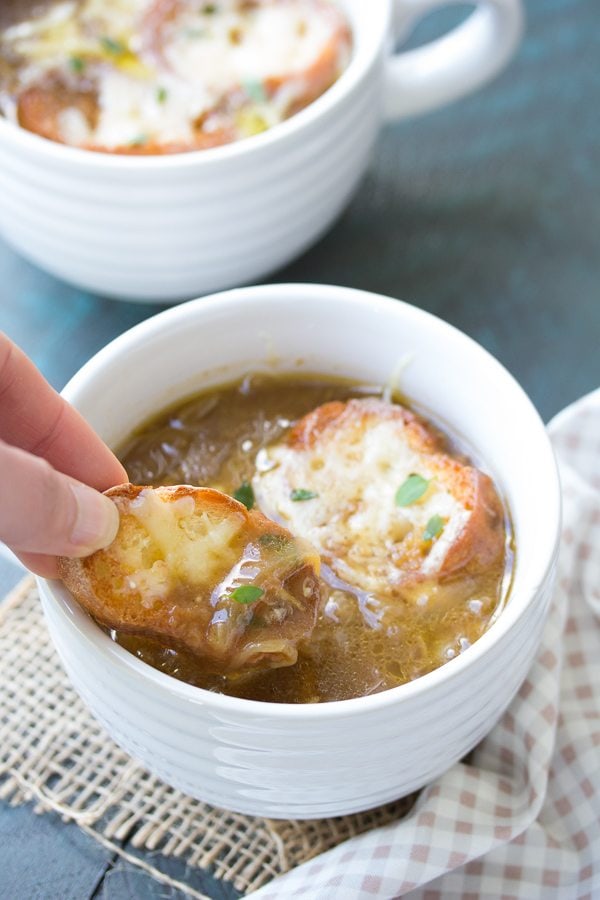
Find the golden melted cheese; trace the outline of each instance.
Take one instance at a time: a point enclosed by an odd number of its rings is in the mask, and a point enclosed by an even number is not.
[[[149,569],[138,572],[135,577],[138,589],[143,586],[145,593],[153,597],[166,595],[171,588],[173,580],[182,580],[193,586],[203,586],[211,584],[233,565],[238,554],[234,542],[244,523],[232,516],[218,519],[205,512],[196,512],[194,499],[190,496],[174,500],[166,499],[152,490],[144,490],[130,503],[129,513],[141,523],[160,552],[161,558]]]

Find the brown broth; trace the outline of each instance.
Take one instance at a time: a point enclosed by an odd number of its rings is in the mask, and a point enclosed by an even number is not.
[[[113,638],[143,661],[185,682],[229,695],[271,702],[305,703],[338,700],[379,692],[412,680],[436,668],[465,650],[482,635],[505,601],[512,563],[512,542],[509,516],[505,516],[506,556],[494,569],[476,577],[460,574],[429,586],[429,602],[422,606],[381,600],[358,591],[339,588],[324,566],[322,610],[311,639],[300,645],[298,661],[294,666],[234,677],[212,674],[197,658],[149,639],[111,632]],[[324,402],[381,394],[380,390],[347,381],[305,378],[253,376],[236,385],[207,391],[158,415],[134,434],[119,453],[133,483],[151,485],[186,484],[210,486],[231,494],[243,483],[252,480],[257,452],[283,437],[295,421]],[[464,459],[463,448],[457,441],[448,439],[449,450]]]

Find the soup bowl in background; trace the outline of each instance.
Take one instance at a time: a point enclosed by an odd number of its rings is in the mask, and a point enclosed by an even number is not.
[[[340,0],[353,29],[354,51],[349,67],[327,92],[301,112],[263,134],[217,148],[167,156],[130,157],[99,153],[58,144],[29,132],[0,117],[0,230],[9,244],[44,269],[80,287],[121,299],[172,301],[255,280],[287,262],[311,245],[331,224],[345,206],[365,168],[383,117],[393,119],[430,110],[456,99],[494,76],[506,64],[518,43],[522,27],[521,0],[475,0],[476,11],[452,33],[415,51],[389,56],[394,38],[402,39],[425,14],[453,0]]]
[[[241,289],[181,305],[144,322],[106,346],[71,380],[64,393],[108,443],[117,448],[136,426],[176,400],[255,371],[306,373],[352,377],[368,383],[385,383],[403,358],[411,359],[402,373],[402,390],[418,407],[430,411],[464,439],[484,461],[511,510],[517,549],[513,583],[506,606],[486,633],[460,656],[414,681],[381,693],[342,701],[308,705],[264,703],[218,694],[184,684],[150,667],[112,641],[78,605],[60,582],[38,580],[49,631],[73,685],[113,739],[148,769],[187,794],[225,808],[268,817],[309,818],[344,814],[372,807],[412,791],[440,775],[479,742],[505,710],[528,671],[539,642],[552,587],[560,522],[559,482],[552,449],[539,416],[519,385],[495,359],[469,338],[442,321],[405,303],[350,289],[317,285],[275,285]]]

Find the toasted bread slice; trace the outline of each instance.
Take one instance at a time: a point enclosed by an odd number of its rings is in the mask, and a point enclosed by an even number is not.
[[[269,448],[253,484],[259,507],[312,543],[337,576],[351,585],[380,596],[406,595],[409,587],[463,573],[477,575],[499,560],[504,552],[504,512],[490,477],[447,452],[444,438],[423,419],[402,406],[371,398],[327,403],[302,418],[282,442]]]
[[[297,660],[297,642],[311,633],[316,621],[320,595],[318,555],[312,548],[260,513],[213,489],[185,486],[149,488],[126,484],[106,491],[120,512],[120,528],[114,543],[84,559],[59,559],[59,573],[76,599],[100,624],[119,631],[151,637],[198,655],[217,671],[233,672],[290,665]]]

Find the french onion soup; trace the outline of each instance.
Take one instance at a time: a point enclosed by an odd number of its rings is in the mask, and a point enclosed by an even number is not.
[[[112,638],[149,665],[191,684],[235,696],[270,702],[310,703],[340,700],[382,691],[417,678],[459,655],[478,639],[502,608],[510,582],[513,556],[510,518],[490,477],[473,464],[460,441],[410,408],[372,387],[327,377],[258,376],[205,392],[166,410],[136,431],[119,454],[134,486],[116,489],[122,524],[115,546],[85,560],[65,561],[66,583]]]
[[[312,103],[336,81],[349,62],[352,41],[348,21],[333,0],[125,0],[56,0],[36,5],[0,31],[0,112],[24,128],[54,141],[90,150],[125,154],[165,154],[215,147],[266,131]]]

